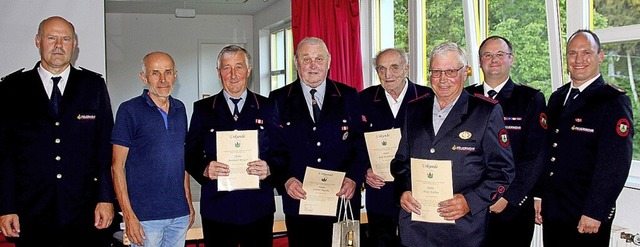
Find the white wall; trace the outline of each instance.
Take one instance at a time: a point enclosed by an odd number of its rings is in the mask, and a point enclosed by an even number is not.
[[[40,60],[38,50],[35,44],[35,37],[39,23],[45,18],[56,15],[61,16],[73,23],[79,38],[77,59],[73,64],[95,71],[104,75],[105,69],[104,0],[23,0],[17,1],[2,1],[2,7],[0,7],[0,29],[2,33],[0,39],[0,78],[21,68],[32,69],[36,62]]]
[[[280,25],[291,20],[291,1],[285,0],[280,0],[255,15],[253,19],[254,23],[253,37],[255,37],[256,41],[253,47],[254,53],[252,53],[254,59],[252,76],[254,82],[250,88],[255,92],[267,96],[270,91],[270,60],[269,56],[270,48],[269,44],[270,40],[270,28]]]
[[[248,52],[252,52],[253,43],[252,30],[252,16],[215,16],[199,15],[194,18],[176,18],[172,15],[142,14],[117,14],[107,13],[106,18],[106,33],[108,88],[110,92],[114,113],[121,102],[140,95],[144,86],[138,76],[141,69],[141,59],[149,52],[159,50],[167,52],[174,58],[178,72],[178,77],[175,90],[172,95],[184,102],[187,108],[187,113],[190,119],[193,102],[199,99],[198,84],[198,42],[235,43],[247,43]]]

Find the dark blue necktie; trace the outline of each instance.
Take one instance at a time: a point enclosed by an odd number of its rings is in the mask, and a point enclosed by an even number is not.
[[[310,91],[312,102],[312,107],[314,119],[314,122],[318,123],[319,122],[320,114],[320,110],[319,106],[315,97],[315,93],[318,91],[315,89],[311,89]]]
[[[569,93],[569,95],[565,103],[565,108],[569,108],[568,107],[570,104],[576,97],[580,92],[578,88],[572,88]]]
[[[59,105],[61,97],[62,97],[61,92],[58,86],[58,84],[61,79],[61,77],[52,77],[53,85],[52,92],[50,100],[53,112],[57,115],[59,111]]]
[[[490,98],[495,98],[495,97],[497,94],[498,93],[494,90],[489,90],[487,93]]]
[[[237,121],[239,117],[239,113],[238,104],[241,99],[242,98],[233,99],[235,98],[230,98],[230,99],[234,104],[234,110],[233,115],[234,121]]]

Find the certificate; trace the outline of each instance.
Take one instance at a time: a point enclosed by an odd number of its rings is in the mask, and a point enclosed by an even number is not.
[[[245,131],[220,131],[216,133],[216,149],[217,161],[228,165],[230,170],[229,176],[219,176],[217,180],[218,191],[229,191],[245,189],[259,189],[259,177],[256,175],[249,175],[246,170],[248,162],[259,160],[258,138],[258,134],[257,130],[247,130]]]
[[[390,164],[395,155],[398,148],[401,136],[400,129],[394,128],[395,129],[384,130],[364,133],[365,139],[372,170],[377,175],[383,177],[385,181],[394,181],[394,179],[390,172]]]
[[[306,194],[306,199],[300,200],[299,215],[311,215],[336,216],[336,212],[338,199],[336,195],[339,191],[342,185],[345,176],[345,172],[340,172],[315,168],[311,167],[307,167],[305,171],[304,181],[302,187]]]
[[[455,221],[445,220],[437,211],[439,202],[453,198],[452,171],[452,164],[450,160],[430,160],[411,158],[411,175],[412,195],[421,204],[421,216],[412,212],[412,221],[418,221],[436,223],[450,223],[454,225]]]

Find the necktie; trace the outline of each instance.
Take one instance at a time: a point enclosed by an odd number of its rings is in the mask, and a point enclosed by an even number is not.
[[[497,94],[498,93],[494,90],[489,90],[487,93],[490,98],[495,98],[495,97]]]
[[[320,116],[320,110],[319,106],[315,97],[315,93],[318,91],[315,89],[311,89],[310,92],[312,100],[312,108],[313,112],[314,122],[318,123]]]
[[[565,108],[567,108],[570,104],[576,97],[580,92],[579,89],[575,88],[572,88],[570,92],[569,91],[569,96],[566,101],[565,104]]]
[[[230,98],[230,99],[234,104],[234,110],[233,115],[234,121],[237,121],[239,116],[238,102],[242,99],[241,98],[233,99],[235,98]]]
[[[59,111],[59,103],[62,96],[61,93],[60,89],[58,88],[58,84],[61,79],[61,77],[52,77],[53,85],[52,92],[50,100],[53,111],[56,115],[57,115]]]

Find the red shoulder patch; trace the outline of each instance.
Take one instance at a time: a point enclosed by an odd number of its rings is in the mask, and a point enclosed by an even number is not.
[[[548,127],[547,121],[547,117],[545,113],[543,111],[541,114],[540,112],[539,119],[539,123],[542,128],[546,130]]]
[[[616,131],[619,136],[624,137],[628,136],[630,131],[630,124],[629,120],[625,118],[620,118],[622,119],[619,119],[616,125]]]
[[[507,147],[510,145],[510,141],[506,129],[502,128],[498,133],[498,138],[501,146],[506,148]]]

